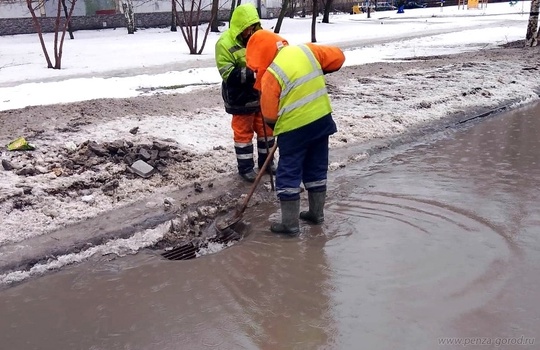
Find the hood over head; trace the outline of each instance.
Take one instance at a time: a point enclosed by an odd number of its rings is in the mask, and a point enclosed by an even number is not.
[[[265,30],[259,30],[252,35],[248,42],[246,49],[246,65],[252,70],[256,72],[256,81],[254,85],[256,89],[260,90],[261,86],[261,80],[266,70],[272,62],[281,48],[288,45],[288,43],[285,39],[271,31]]]
[[[229,29],[233,37],[236,38],[248,27],[255,24],[259,24],[258,29],[260,29],[260,19],[257,10],[254,5],[250,3],[246,3],[239,6],[235,8],[232,15]]]

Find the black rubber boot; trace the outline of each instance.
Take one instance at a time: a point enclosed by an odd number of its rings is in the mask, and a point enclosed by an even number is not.
[[[246,181],[252,183],[254,182],[257,176],[257,173],[253,170],[251,170],[245,173],[240,173],[239,175]]]
[[[298,218],[300,205],[300,200],[294,200],[292,201],[280,201],[281,207],[282,222],[272,224],[270,228],[272,232],[277,233],[289,235],[295,235],[299,233],[299,222]]]
[[[307,211],[302,211],[300,214],[300,218],[311,223],[316,224],[321,224],[324,220],[324,209],[326,194],[326,190],[321,192],[308,192],[309,210]]]
[[[245,177],[251,177],[251,175],[256,174],[253,169],[254,169],[254,164],[253,153],[254,149],[252,144],[245,144],[235,143],[235,150],[238,166],[238,172],[246,181],[250,181]],[[243,175],[248,174],[245,176]]]

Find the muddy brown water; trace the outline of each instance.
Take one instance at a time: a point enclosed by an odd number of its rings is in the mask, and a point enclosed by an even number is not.
[[[303,226],[301,237],[289,239],[272,235],[267,231],[268,219],[277,219],[278,208],[272,202],[248,209],[244,218],[250,223],[250,234],[244,241],[217,253],[186,261],[167,261],[151,250],[120,259],[104,256],[0,291],[0,349],[423,349],[450,349],[464,347],[441,344],[450,341],[468,342],[468,348],[540,349],[540,237],[540,108],[537,104],[477,122],[462,129],[448,132],[429,142],[422,142],[332,173],[325,222],[321,227]]]

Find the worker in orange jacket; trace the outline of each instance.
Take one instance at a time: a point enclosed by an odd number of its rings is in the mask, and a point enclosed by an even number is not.
[[[299,233],[299,218],[314,224],[321,224],[324,220],[324,206],[326,197],[329,147],[329,136],[338,131],[331,114],[332,111],[325,81],[324,74],[339,70],[344,62],[345,56],[338,47],[318,45],[310,43],[303,45],[288,45],[287,41],[271,31],[260,30],[251,35],[246,48],[246,63],[256,74],[255,88],[261,92],[260,105],[265,122],[272,127],[277,140],[280,154],[276,178],[276,189],[281,205],[282,222],[271,225],[271,232],[293,235]],[[301,181],[308,192],[309,211],[299,212],[300,203]]]

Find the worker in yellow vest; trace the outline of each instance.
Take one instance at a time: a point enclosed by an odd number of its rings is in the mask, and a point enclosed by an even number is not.
[[[251,35],[246,48],[246,65],[257,74],[254,86],[261,94],[260,103],[265,122],[273,128],[279,148],[279,159],[276,178],[276,191],[280,201],[282,218],[281,223],[271,224],[271,232],[293,235],[299,233],[299,218],[316,225],[324,222],[324,206],[326,197],[329,147],[329,136],[338,131],[331,114],[332,111],[325,81],[324,74],[339,70],[345,61],[344,53],[338,47],[318,45],[310,43],[303,45],[291,45],[279,35],[267,30],[260,30]],[[299,213],[301,186],[302,181],[308,193],[309,210]]]

